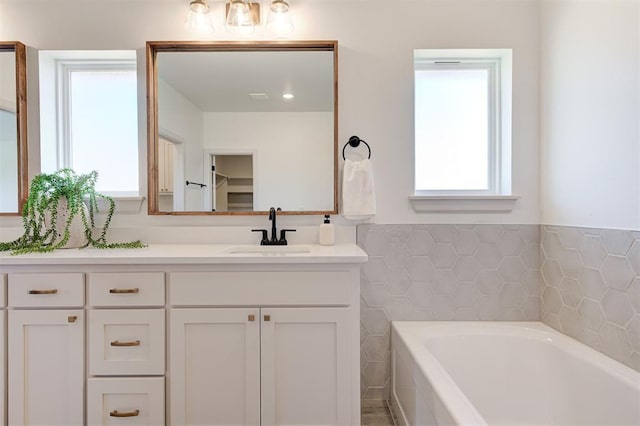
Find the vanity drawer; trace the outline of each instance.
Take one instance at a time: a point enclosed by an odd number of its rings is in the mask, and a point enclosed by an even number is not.
[[[349,271],[256,271],[242,272],[231,271],[227,272],[173,272],[168,275],[170,304],[174,306],[242,306],[257,305],[261,306],[276,305],[328,305],[345,306],[350,304],[352,275]]]
[[[82,273],[16,273],[8,275],[8,298],[9,306],[14,307],[84,307],[84,277]]]
[[[165,371],[165,309],[125,309],[121,310],[88,310],[89,362],[89,375],[163,375]]]
[[[164,378],[160,377],[152,378],[89,378],[87,382],[87,423],[92,426],[103,425],[164,425],[165,402],[164,387]]]
[[[87,279],[88,305],[98,307],[164,306],[165,302],[165,293],[164,272],[133,272],[131,273],[89,273]]]

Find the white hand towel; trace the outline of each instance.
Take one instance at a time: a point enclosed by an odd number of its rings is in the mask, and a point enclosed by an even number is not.
[[[346,159],[344,163],[342,190],[342,213],[346,219],[365,219],[370,218],[376,214],[375,188],[371,161],[368,158],[360,161],[354,161]]]

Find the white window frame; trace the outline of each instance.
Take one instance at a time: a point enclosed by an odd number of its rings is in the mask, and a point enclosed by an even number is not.
[[[488,143],[488,190],[417,190],[416,185],[416,171],[418,160],[415,153],[416,141],[414,143],[414,195],[409,197],[414,209],[419,212],[426,211],[444,212],[449,211],[509,211],[513,209],[518,198],[511,195],[511,129],[512,107],[512,49],[415,49],[414,54],[414,84],[415,82],[415,71],[434,69],[481,69],[489,71],[488,86],[489,101],[488,112],[489,128]]]

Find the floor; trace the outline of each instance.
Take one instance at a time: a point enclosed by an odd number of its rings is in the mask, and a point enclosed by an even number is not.
[[[386,401],[382,400],[363,400],[361,403],[361,426],[395,426],[393,418]]]

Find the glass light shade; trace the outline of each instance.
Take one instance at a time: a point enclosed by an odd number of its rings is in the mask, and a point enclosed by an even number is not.
[[[250,6],[242,0],[232,0],[229,4],[226,20],[226,27],[229,32],[239,35],[247,35],[253,33],[254,31],[255,24],[252,18],[251,13]]]
[[[190,8],[185,21],[185,27],[188,32],[193,35],[200,38],[206,37],[212,35],[214,32],[213,18],[205,1],[195,0],[190,3]]]
[[[294,28],[293,23],[289,9],[289,5],[283,0],[274,0],[271,4],[269,13],[266,24],[266,30],[269,32],[283,37],[291,34]]]

